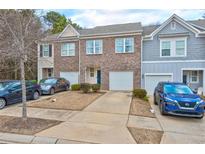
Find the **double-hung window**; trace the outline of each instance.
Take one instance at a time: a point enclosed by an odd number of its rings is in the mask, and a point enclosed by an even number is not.
[[[43,57],[49,57],[49,45],[45,44],[44,46],[43,44]]]
[[[134,51],[134,38],[130,37],[128,38],[116,38],[115,41],[115,52],[118,53],[133,53]]]
[[[61,56],[75,56],[75,43],[63,43],[61,46]]]
[[[191,71],[191,75],[190,80],[191,83],[198,83],[199,78],[198,77],[198,71]]]
[[[175,51],[176,56],[184,56],[185,54],[185,40],[177,40],[176,43],[176,47],[175,45],[176,53]]]
[[[185,57],[186,55],[186,38],[174,38],[170,39],[161,39],[160,42],[160,56],[163,57]]]
[[[169,41],[163,41],[161,45],[161,56],[171,56],[171,42]]]
[[[86,43],[86,53],[89,54],[101,54],[102,52],[102,47],[103,49],[102,44],[102,40],[87,40]]]
[[[90,68],[90,77],[94,77],[95,74],[94,69],[95,68]]]
[[[40,47],[40,57],[52,57],[52,44],[41,44]]]

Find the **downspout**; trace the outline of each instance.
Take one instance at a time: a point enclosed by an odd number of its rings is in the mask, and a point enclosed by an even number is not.
[[[42,69],[40,70],[39,61],[40,59],[40,44],[38,41],[37,48],[37,82],[41,81],[40,80],[40,71],[42,72]]]
[[[141,78],[140,77],[141,84],[141,88],[143,88],[142,81],[142,76],[143,78],[142,71],[143,67],[142,66],[142,61],[143,55],[142,57],[143,52],[142,54],[143,50],[143,38],[141,34],[141,72],[140,70],[141,76],[140,74]]]
[[[78,34],[77,38],[78,36],[78,42],[79,46],[78,44],[79,52],[79,68],[78,81],[80,84],[80,66],[81,62],[80,53],[80,36]]]

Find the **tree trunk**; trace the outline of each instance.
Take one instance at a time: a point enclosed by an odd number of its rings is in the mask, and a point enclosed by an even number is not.
[[[25,69],[24,60],[22,57],[20,60],[20,66],[21,74],[21,78],[22,92],[22,105],[23,103],[22,112],[22,116],[23,120],[27,120],[27,115],[26,100],[26,91],[25,76]]]

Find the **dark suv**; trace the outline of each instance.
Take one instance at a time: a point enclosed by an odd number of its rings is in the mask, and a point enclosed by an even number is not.
[[[22,93],[21,82],[18,80],[10,80],[6,81],[0,81],[0,109],[4,108],[7,105],[17,103],[22,101]],[[38,99],[41,94],[40,86],[37,84],[36,84],[31,81],[26,81],[26,91],[27,99],[34,99],[34,100]]]
[[[159,107],[161,114],[169,114],[185,116],[194,117],[203,118],[204,114],[204,109],[205,103],[201,97],[191,90],[187,85],[183,83],[165,82],[159,82],[154,92],[154,103],[159,105]]]

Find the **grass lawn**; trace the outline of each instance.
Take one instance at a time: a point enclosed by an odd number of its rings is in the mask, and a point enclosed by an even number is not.
[[[61,121],[51,120],[35,118],[29,118],[25,121],[21,120],[23,119],[19,117],[7,116],[0,116],[0,132],[14,133],[28,135],[33,135],[41,131],[51,127],[57,125],[61,123]]]
[[[137,144],[160,144],[162,136],[163,136],[163,131],[155,130],[140,128],[128,127],[128,129],[132,135],[135,140]]]
[[[142,116],[146,117],[150,117],[154,118],[155,116],[155,114],[150,111],[151,107],[150,103],[146,101],[136,98],[133,98],[132,101],[130,109],[130,113],[129,114],[131,115]]]
[[[38,101],[32,102],[29,105],[28,103],[28,107],[45,108],[52,109],[56,109],[73,110],[82,110],[90,104],[99,97],[103,95],[105,93],[84,93],[77,91],[79,92],[73,91],[69,91],[67,92],[56,94],[50,98]]]

